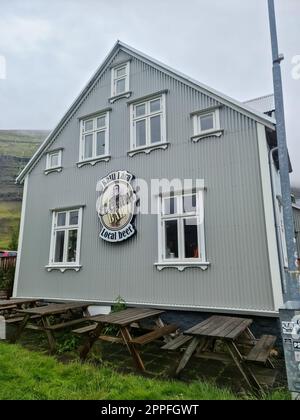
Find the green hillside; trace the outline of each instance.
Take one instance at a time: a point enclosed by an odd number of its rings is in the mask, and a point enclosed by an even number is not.
[[[49,132],[44,130],[0,130],[0,156],[12,156],[22,158],[31,158],[34,153],[43,140],[46,138]]]
[[[46,138],[49,133],[48,131],[32,130],[0,130],[0,249],[7,248],[13,231],[17,227],[19,223],[22,195],[22,186],[14,184],[17,174],[22,170],[41,143]]]

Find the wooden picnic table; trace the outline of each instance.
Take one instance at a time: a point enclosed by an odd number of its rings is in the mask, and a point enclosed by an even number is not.
[[[105,315],[94,316],[88,318],[89,321],[93,321],[95,324],[73,331],[74,333],[79,334],[89,333],[85,344],[80,354],[81,359],[85,360],[94,343],[99,339],[102,339],[108,341],[117,342],[125,344],[133,359],[138,369],[145,372],[145,367],[137,347],[150,343],[159,338],[164,337],[167,339],[168,335],[177,330],[177,326],[173,325],[165,325],[159,316],[165,312],[161,310],[140,308],[130,308],[122,311]],[[132,337],[132,329],[135,327],[142,329],[141,322],[146,320],[151,320],[154,322],[155,328],[143,335],[138,337]],[[116,336],[100,336],[106,326],[115,326],[117,331]]]
[[[210,358],[215,359],[215,347],[217,341],[221,341],[228,352],[229,356],[233,361],[239,370],[248,385],[251,389],[255,388],[261,389],[260,384],[250,368],[247,364],[247,356],[243,355],[240,349],[240,345],[253,346],[249,354],[248,360],[253,361],[254,352],[257,361],[260,354],[264,353],[264,357],[261,361],[268,361],[270,351],[276,340],[276,337],[268,336],[263,336],[261,340],[256,340],[249,328],[254,320],[241,318],[225,316],[212,316],[207,320],[192,327],[184,332],[184,336],[189,337],[190,341],[177,368],[176,374],[178,375],[185,367],[195,352],[200,356],[205,354],[205,358]],[[172,348],[172,344],[166,344],[165,349]],[[180,338],[176,339],[179,343]]]
[[[90,304],[88,303],[74,302],[72,303],[60,303],[50,304],[46,306],[36,307],[19,310],[17,311],[24,316],[12,341],[13,343],[17,342],[20,337],[26,328],[29,327],[35,330],[44,331],[47,336],[51,352],[55,352],[56,344],[54,332],[67,327],[73,326],[77,324],[85,322],[86,318],[83,317],[85,311]],[[67,321],[61,322],[60,316],[63,315],[73,317],[72,321]],[[74,318],[74,311],[79,311],[80,315],[80,318],[76,317]],[[30,320],[37,323],[34,325],[29,325]]]
[[[13,298],[15,299],[1,300],[0,301],[0,311],[13,307],[17,308],[29,306],[34,305],[40,300],[38,299],[33,299],[35,298],[29,299],[23,299]]]

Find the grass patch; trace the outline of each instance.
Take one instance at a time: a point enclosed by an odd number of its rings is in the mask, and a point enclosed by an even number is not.
[[[46,138],[49,132],[42,130],[0,130],[0,155],[9,155],[19,157],[26,157],[30,158],[34,153],[43,140]]]
[[[0,249],[6,249],[10,242],[13,230],[18,226],[20,218],[21,208],[21,202],[1,202],[0,200]]]
[[[210,384],[198,382],[187,384],[178,381],[149,379],[141,376],[120,374],[107,367],[96,367],[91,365],[74,362],[67,365],[59,363],[56,359],[35,352],[31,352],[17,345],[11,345],[4,343],[0,343],[0,400],[84,400],[105,400],[120,399],[131,400],[135,399],[156,400],[182,400],[186,399],[199,400],[238,400],[236,396],[228,390],[221,390]],[[265,398],[267,399],[278,400],[289,400],[289,393],[279,391]]]

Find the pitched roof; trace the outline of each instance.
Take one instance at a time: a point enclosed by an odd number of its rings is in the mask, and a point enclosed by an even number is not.
[[[275,111],[275,101],[274,94],[269,94],[271,95],[267,95],[257,98],[256,98],[243,102],[246,106],[247,105],[255,110],[260,112],[263,113],[270,113]]]
[[[119,50],[121,50],[168,74],[173,77],[178,79],[187,84],[212,97],[221,103],[230,107],[267,126],[272,129],[275,129],[276,121],[272,118],[265,115],[264,114],[253,109],[246,104],[231,98],[195,80],[184,74],[179,72],[151,57],[139,51],[120,41],[117,41],[112,49],[106,57],[101,65],[69,108],[58,124],[45,140],[22,171],[17,177],[16,182],[22,182],[29,171],[33,168],[48,146],[58,135],[64,127],[67,122],[76,111],[85,97],[95,84],[107,66],[113,59]]]

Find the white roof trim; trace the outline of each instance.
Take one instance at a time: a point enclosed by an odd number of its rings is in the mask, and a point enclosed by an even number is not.
[[[55,128],[48,136],[16,179],[17,184],[23,181],[25,176],[34,166],[48,145],[53,141],[63,128],[65,124],[80,105],[85,96],[98,80],[102,73],[118,51],[120,49],[153,66],[158,68],[162,71],[169,74],[173,77],[178,79],[191,86],[202,91],[221,103],[234,109],[272,129],[275,129],[276,121],[272,118],[265,115],[254,110],[243,103],[238,101],[215,90],[166,65],[139,51],[120,41],[118,41],[107,55],[101,65],[90,79],[85,87],[71,105],[68,110],[59,122]]]

